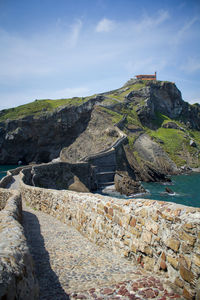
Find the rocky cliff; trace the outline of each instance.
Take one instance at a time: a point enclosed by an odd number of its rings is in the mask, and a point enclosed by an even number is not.
[[[25,163],[36,162],[36,163],[47,162],[60,156],[62,161],[77,162],[89,155],[104,151],[120,138],[116,126],[127,136],[127,140],[123,143],[121,151],[116,152],[117,170],[127,174],[135,180],[142,180],[151,181],[164,180],[166,174],[177,174],[182,166],[198,167],[200,163],[200,104],[191,105],[183,100],[180,92],[174,83],[169,82],[155,81],[150,82],[137,80],[129,80],[123,87],[112,91],[89,97],[57,100],[42,100],[18,107],[0,112],[0,164],[15,164],[20,160]]]

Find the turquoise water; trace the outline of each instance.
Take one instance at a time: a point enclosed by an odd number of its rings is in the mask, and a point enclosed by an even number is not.
[[[171,179],[172,179],[172,183],[167,183],[163,184],[157,183],[142,183],[145,189],[149,191],[149,194],[148,194],[141,198],[144,198],[173,202],[186,205],[189,206],[200,207],[200,173],[191,173],[193,174],[184,175],[180,175],[172,176]],[[165,193],[165,187],[168,187],[175,193],[172,195]]]
[[[166,184],[158,183],[147,183],[143,182],[142,184],[145,189],[149,191],[146,195],[139,196],[137,197],[164,201],[173,202],[189,206],[200,207],[200,173],[194,173],[187,175],[179,175],[171,177],[173,183],[164,183]],[[17,165],[0,165],[0,179],[6,175],[6,171],[18,167]],[[172,195],[165,193],[165,188],[167,186],[175,193]]]
[[[6,172],[11,169],[13,169],[19,167],[18,165],[0,165],[0,181],[5,175],[6,177]]]

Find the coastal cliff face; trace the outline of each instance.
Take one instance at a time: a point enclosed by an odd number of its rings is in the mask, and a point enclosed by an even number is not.
[[[127,140],[123,143],[122,148],[123,157],[117,157],[118,165],[118,171],[127,171],[134,180],[156,181],[163,180],[166,174],[175,174],[179,172],[181,166],[199,167],[200,163],[200,104],[191,105],[183,100],[180,92],[174,83],[158,81],[149,82],[137,80],[129,80],[123,87],[115,90],[86,98],[80,98],[56,100],[41,100],[16,108],[0,111],[0,164],[15,164],[20,160],[25,163],[35,162],[37,163],[48,162],[60,156],[62,161],[73,162],[81,161],[85,156],[104,151],[120,138],[115,125],[127,136]],[[123,162],[120,167],[120,158]]]
[[[51,111],[41,111],[40,115],[31,114],[23,117],[15,118],[14,120],[8,119],[0,123],[0,164],[15,164],[20,160],[25,163],[36,162],[48,162],[57,157],[58,157],[62,148],[71,144],[80,134],[86,128],[90,118],[90,115],[94,105],[102,101],[101,97],[94,97],[79,105],[69,106],[61,106]],[[0,116],[4,115],[2,111]]]

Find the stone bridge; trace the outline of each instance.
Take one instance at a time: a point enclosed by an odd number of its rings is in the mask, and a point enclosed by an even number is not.
[[[142,199],[134,199],[122,200],[90,193],[82,193],[66,190],[56,190],[33,186],[32,176],[34,167],[29,166],[11,171],[0,183],[0,229],[1,233],[0,250],[0,300],[17,299],[125,299],[200,299],[200,209],[171,203]],[[47,166],[40,166],[40,173]]]

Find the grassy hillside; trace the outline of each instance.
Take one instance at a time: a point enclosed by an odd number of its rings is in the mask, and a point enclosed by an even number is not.
[[[87,101],[91,98],[95,96],[93,95],[94,96],[86,97],[76,97],[65,99],[52,100],[48,99],[40,100],[36,100],[33,102],[27,104],[12,108],[0,111],[0,121],[4,121],[7,119],[13,120],[15,119],[19,119],[25,117],[29,115],[34,115],[34,117],[38,117],[41,114],[47,111],[47,112],[51,111],[60,106],[64,106],[79,105]],[[138,90],[142,88],[146,85],[146,84],[145,80],[144,82],[135,83],[126,87],[123,87],[114,91],[109,93],[105,93],[105,98],[104,102],[108,104],[116,104],[120,101],[124,102],[123,101],[125,96],[129,93],[134,90]]]
[[[67,105],[65,106],[75,105],[79,105],[87,101],[90,97],[81,98],[79,97],[76,97],[67,99],[52,100],[48,99],[42,100],[36,100],[33,102],[27,104],[12,108],[3,110],[0,113],[0,121],[3,121],[7,119],[11,119],[12,120],[21,118],[30,115],[38,116],[42,113],[46,111],[51,111],[56,108],[60,106]]]
[[[147,82],[148,81],[144,81],[142,82],[136,83],[126,86],[128,87],[123,87],[110,93],[106,94],[107,97],[113,99],[115,99],[119,101],[123,101],[125,96],[130,93],[130,92],[139,90],[144,87],[146,86]]]

